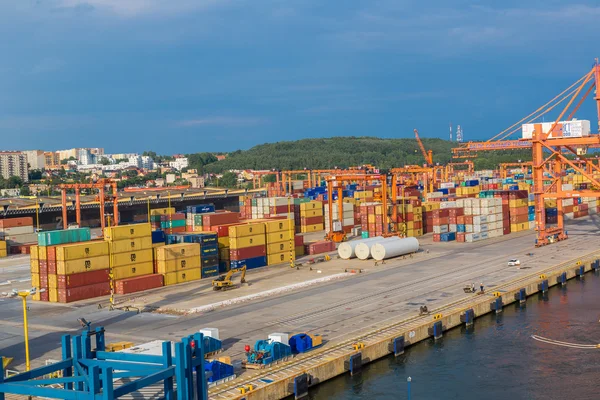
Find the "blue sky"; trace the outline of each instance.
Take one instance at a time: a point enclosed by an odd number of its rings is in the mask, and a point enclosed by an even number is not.
[[[525,116],[583,75],[600,55],[596,26],[600,16],[598,1],[515,0],[499,1],[415,1],[395,0],[345,1],[286,0],[0,0],[0,146],[4,149],[103,147],[109,152],[153,150],[162,153],[233,150],[267,142],[326,136],[349,136],[412,137],[412,128],[418,128],[422,137],[448,137],[448,123],[462,124],[466,139],[487,139]],[[595,120],[594,106],[591,102],[578,117]]]

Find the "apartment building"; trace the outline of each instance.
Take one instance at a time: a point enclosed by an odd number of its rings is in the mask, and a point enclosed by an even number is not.
[[[22,152],[7,151],[5,152],[0,152],[0,174],[4,179],[8,179],[12,176],[16,176],[20,177],[24,182],[28,181],[27,156]]]

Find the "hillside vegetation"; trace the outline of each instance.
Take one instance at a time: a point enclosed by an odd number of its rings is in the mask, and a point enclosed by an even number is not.
[[[398,167],[409,164],[421,164],[425,161],[415,139],[386,139],[370,137],[333,137],[331,138],[308,139],[262,144],[245,151],[240,150],[230,153],[225,160],[206,164],[204,171],[217,173],[233,169],[276,169],[280,170],[293,169],[325,169],[337,167],[344,168],[366,164],[371,164],[383,169]],[[480,153],[480,157],[473,159],[476,169],[495,168],[499,162],[511,162],[519,160],[529,160],[531,156],[531,151],[503,151]],[[453,161],[451,154],[451,148],[456,147],[457,143],[439,139],[422,139],[424,145],[427,150],[432,150],[434,162],[442,164]]]

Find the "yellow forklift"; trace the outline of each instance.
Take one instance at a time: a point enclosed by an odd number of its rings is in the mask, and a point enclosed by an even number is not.
[[[238,288],[239,286],[233,284],[232,277],[236,272],[241,272],[240,286],[246,282],[245,278],[246,270],[246,264],[241,267],[237,268],[233,268],[228,271],[226,275],[219,276],[218,278],[212,281],[213,290],[217,291],[222,289],[223,291],[231,289]]]

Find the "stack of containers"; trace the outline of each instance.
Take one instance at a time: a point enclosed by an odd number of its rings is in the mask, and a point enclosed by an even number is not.
[[[440,208],[431,212],[432,218],[433,241],[435,242],[455,240],[455,232],[450,232],[449,221],[450,208],[442,208],[440,203]],[[441,239],[443,234],[444,240]],[[449,235],[452,233],[454,235]]]
[[[423,235],[423,208],[420,199],[416,198],[404,198],[399,200],[400,204],[396,204],[397,210],[397,232],[405,232],[407,237],[415,237]]]
[[[202,270],[201,275],[202,278],[216,276],[219,272],[219,247],[217,233],[212,231],[203,231],[205,232],[200,232],[181,234],[168,235],[167,240],[167,244],[173,244],[194,243],[198,244],[200,248],[199,253],[199,265]],[[155,252],[155,269],[156,267],[156,250]]]
[[[440,202],[435,202],[426,202],[422,204],[423,216],[423,223],[422,225],[424,234],[431,233],[433,232],[433,212],[440,209]]]
[[[49,301],[66,303],[103,296],[110,294],[111,286],[109,276],[109,248],[108,243],[101,241],[89,241],[87,242],[47,247],[48,277]]]
[[[250,196],[240,196],[239,199],[239,204],[240,214],[242,219],[252,219],[252,197]]]
[[[270,221],[264,223],[265,231],[266,245],[267,265],[272,265],[286,262],[295,259],[295,250],[294,225],[292,219],[281,219]]]
[[[509,204],[510,228],[511,232],[518,232],[530,229],[529,228],[529,211],[528,192],[524,190],[515,190],[509,192],[509,199],[508,206]]]
[[[247,269],[251,269],[261,267],[267,265],[265,226],[263,223],[251,223],[243,225],[233,225],[228,228],[230,251],[230,264],[231,268],[238,268],[246,265]]]
[[[458,199],[456,204],[464,209],[464,215],[457,217],[457,229],[461,233],[457,235],[457,241],[462,242],[474,242],[503,235],[503,223],[502,200],[498,198],[468,198],[464,199]]]
[[[345,233],[350,233],[355,224],[354,205],[348,202],[342,202],[343,214],[341,219],[339,213],[339,207],[336,201],[332,205],[333,225],[336,226],[336,222],[339,224],[341,221],[341,230]],[[328,234],[329,230],[329,209],[328,204],[324,204],[324,218],[325,230]]]
[[[121,293],[144,290],[154,288],[159,286],[160,280],[151,276],[154,272],[153,261],[153,249],[151,224],[147,224],[124,225],[105,228],[104,237],[104,241],[108,243],[110,254],[111,283],[116,293],[118,288]],[[140,278],[134,280],[131,278]]]
[[[188,282],[201,279],[200,254],[200,245],[197,243],[179,243],[162,246],[154,250],[156,267],[156,273],[162,275],[165,286]]]
[[[479,184],[479,180],[472,179],[470,180],[465,180],[460,186],[456,188],[456,195],[459,197],[477,197],[480,190]]]
[[[269,198],[256,198],[251,200],[252,204],[252,219],[261,219],[265,218],[265,216],[269,214],[270,210],[270,202]]]
[[[297,233],[307,233],[321,231],[324,229],[323,202],[318,200],[313,200],[306,202],[299,203],[299,213],[296,213],[296,229]]]
[[[164,208],[152,209],[150,212],[150,221],[152,230],[160,230],[162,229],[161,225],[162,217],[170,215],[175,213],[175,208],[171,207],[169,208]]]
[[[207,213],[202,215],[203,231],[210,231],[215,229],[213,228],[220,225],[224,225],[229,224],[238,223],[240,218],[240,213],[236,212],[231,212],[225,211],[223,212]]]
[[[33,217],[23,217],[19,218],[0,219],[0,240],[5,241],[5,245],[14,246],[19,246],[19,245],[35,243],[37,240],[37,236],[34,232],[33,221]]]
[[[529,229],[531,230],[535,229],[535,195],[532,193],[528,193],[528,213]]]
[[[266,217],[282,217],[287,218],[294,219],[294,199],[285,197],[270,197],[269,200],[269,210],[268,214],[263,215]]]
[[[8,248],[7,244],[5,240],[0,240],[0,258],[2,258],[7,257],[8,253]]]
[[[173,214],[165,215],[161,216],[161,230],[165,231],[166,234],[182,233],[186,231],[186,217],[184,213],[171,213]]]
[[[203,230],[202,223],[202,214],[210,213],[215,212],[215,206],[212,204],[202,204],[204,205],[187,206],[186,211],[186,232],[198,232]]]
[[[300,257],[304,255],[305,255],[304,236],[300,234],[296,234],[295,236],[294,234],[294,239],[295,253],[296,257]]]
[[[383,204],[376,202],[369,202],[367,203],[362,203],[360,207],[362,236],[364,238],[380,236],[383,234],[383,221],[384,215]]]

